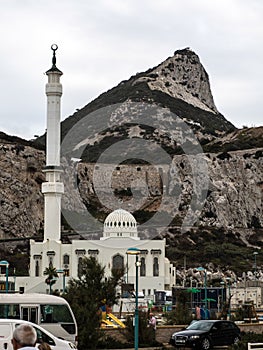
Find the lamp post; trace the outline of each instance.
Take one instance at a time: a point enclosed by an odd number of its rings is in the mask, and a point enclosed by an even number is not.
[[[63,270],[63,295],[66,291],[66,283],[65,285],[66,272],[67,271]]]
[[[254,253],[253,251],[254,259],[254,278],[256,282],[257,279],[257,256],[259,253],[255,251]]]
[[[226,280],[228,282],[227,284],[228,288],[229,300],[228,317],[229,320],[231,320],[231,288],[230,290],[231,283],[230,285],[231,278],[229,277],[227,277]]]
[[[126,271],[127,275],[126,282],[128,285],[128,253],[126,252],[127,257],[126,266]]]
[[[16,271],[15,267],[13,271],[14,275],[13,277],[14,281],[14,293],[16,290]]]
[[[220,283],[221,287],[222,285],[221,289],[222,287],[221,292],[221,311],[222,313],[224,302],[225,304],[224,295],[224,291],[225,283],[226,282],[222,281]]]
[[[198,267],[196,270],[201,272],[202,270],[204,273],[204,280],[205,296],[205,319],[207,319],[208,308],[207,307],[207,274],[206,269],[202,267]]]
[[[5,288],[6,293],[8,293],[8,271],[9,265],[8,261],[4,260],[3,260],[1,261],[0,262],[0,266],[5,266],[6,271],[6,275]]]
[[[135,262],[136,274],[135,293],[135,314],[134,333],[134,349],[137,350],[138,350],[139,340],[139,321],[138,302],[138,268],[140,265],[139,259],[140,249],[136,248],[129,248],[127,251],[127,255],[135,255],[136,257],[136,264]]]

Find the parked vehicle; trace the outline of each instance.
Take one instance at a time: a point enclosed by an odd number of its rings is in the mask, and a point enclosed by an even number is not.
[[[176,347],[188,347],[196,349],[208,350],[214,346],[221,346],[234,344],[238,342],[241,338],[241,334],[240,330],[236,324],[232,321],[220,320],[200,320],[193,322],[187,327],[183,330],[178,332],[173,333],[170,339],[170,344]]]
[[[14,329],[20,324],[25,323],[32,325],[35,329],[37,333],[37,347],[41,343],[46,343],[50,346],[52,350],[70,350],[77,349],[73,343],[58,338],[40,326],[28,321],[21,320],[17,319],[0,319],[0,349],[13,350],[13,347],[11,341]]]
[[[35,293],[15,294],[6,293],[8,294],[0,294],[0,318],[21,319],[40,325],[45,329],[55,335],[55,336],[73,343],[77,345],[77,323],[71,308],[67,301],[64,298],[52,295]]]

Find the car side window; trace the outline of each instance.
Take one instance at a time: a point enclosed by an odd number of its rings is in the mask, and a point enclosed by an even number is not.
[[[232,329],[232,324],[228,322],[222,322],[222,329],[228,330],[226,329]]]
[[[212,328],[213,330],[217,331],[221,329],[221,324],[219,323],[215,323]]]
[[[37,333],[37,341],[38,343],[42,343],[44,342],[50,345],[54,346],[56,345],[52,338],[50,337],[45,333],[39,329],[34,327]]]
[[[46,333],[35,327],[34,328],[37,334],[37,343],[42,343],[44,342],[50,345],[54,346],[56,345],[53,339],[46,334]],[[21,324],[19,323],[14,325],[16,326],[14,327],[17,327]]]

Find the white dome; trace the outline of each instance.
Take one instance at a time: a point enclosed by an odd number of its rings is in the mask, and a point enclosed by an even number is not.
[[[104,223],[104,232],[103,236],[106,237],[137,237],[137,224],[135,219],[132,214],[125,210],[121,209],[117,209],[108,215]]]

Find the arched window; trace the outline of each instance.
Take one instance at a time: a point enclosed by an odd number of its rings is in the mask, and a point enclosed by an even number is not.
[[[50,265],[54,266],[53,265],[53,260],[54,260],[53,256],[48,256],[49,264]]]
[[[40,265],[39,267],[39,262],[38,258],[35,262],[35,276],[38,277],[39,275]]]
[[[124,271],[124,257],[119,254],[118,254],[114,256],[112,260],[112,270],[118,271],[116,270],[123,271]]]
[[[154,257],[153,262],[153,276],[159,276],[159,262],[157,257]]]
[[[146,269],[145,258],[143,257],[141,257],[140,262],[141,263],[140,268],[140,276],[146,276]]]
[[[36,277],[40,276],[41,266],[41,262],[42,256],[37,254],[32,256],[34,257],[33,258],[35,261],[34,270],[35,268],[35,275]]]
[[[83,259],[84,258],[80,257],[78,259],[78,277],[80,278],[83,274]]]
[[[70,258],[68,254],[65,254],[63,257],[63,264],[65,265],[69,265],[69,262]]]

